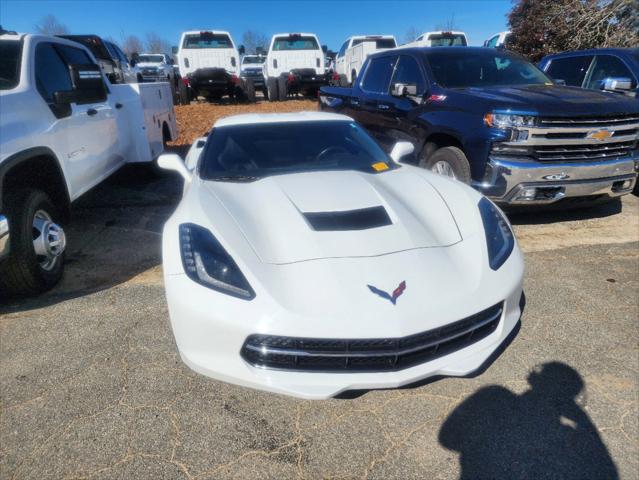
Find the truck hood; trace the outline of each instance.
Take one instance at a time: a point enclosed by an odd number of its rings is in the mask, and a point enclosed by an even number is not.
[[[449,246],[461,241],[461,236],[451,212],[436,189],[423,177],[402,168],[380,174],[370,174],[359,172],[316,172],[273,176],[249,183],[236,183],[204,181],[199,200],[212,225],[216,225],[216,213],[206,206],[218,202],[207,200],[209,195],[215,196],[231,216],[262,263],[283,264],[326,258],[378,256],[400,251],[422,248]],[[365,209],[382,208],[388,215],[388,221],[382,226],[362,228],[360,213]],[[337,214],[330,229],[320,229],[312,219],[314,214]]]
[[[521,86],[470,88],[446,91],[452,98],[465,105],[476,104],[483,100],[486,108],[492,110],[500,108],[535,112],[541,115],[576,116],[583,115],[592,116],[639,112],[639,102],[621,94],[616,93],[553,85],[529,85]]]

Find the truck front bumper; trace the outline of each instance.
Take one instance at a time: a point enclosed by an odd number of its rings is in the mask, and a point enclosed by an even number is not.
[[[4,215],[0,215],[0,261],[7,256],[9,252],[10,244],[9,226],[8,219]]]
[[[550,204],[566,198],[598,196],[615,197],[630,193],[636,183],[639,170],[639,151],[635,150],[628,155],[599,161],[580,162],[548,163],[540,162],[528,157],[511,157],[491,155],[482,182],[473,182],[474,187],[497,203],[504,205]]]

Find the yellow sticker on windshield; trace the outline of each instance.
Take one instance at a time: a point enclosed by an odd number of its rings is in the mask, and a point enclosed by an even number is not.
[[[372,164],[372,168],[376,171],[380,172],[381,171],[388,170],[389,168],[389,166],[384,162],[380,162]]]

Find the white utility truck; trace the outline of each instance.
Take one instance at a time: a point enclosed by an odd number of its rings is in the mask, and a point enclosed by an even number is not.
[[[394,36],[390,35],[369,35],[367,36],[353,36],[348,38],[341,47],[335,59],[335,71],[340,86],[344,86],[351,85],[357,77],[366,58],[371,54],[377,51],[396,48],[397,44]]]
[[[249,79],[242,79],[240,75],[240,55],[229,32],[212,30],[210,31],[189,31],[182,33],[177,54],[180,73],[183,81],[188,84],[191,100],[201,95],[210,101],[218,101],[224,96],[251,101],[255,101],[255,90],[253,82]]]
[[[274,35],[271,39],[266,60],[263,66],[264,76],[266,83],[268,97],[270,101],[285,100],[289,93],[302,93],[306,95],[314,95],[320,87],[327,84],[327,76],[325,70],[325,61],[324,52],[316,35],[311,33],[281,33]]]
[[[402,46],[409,47],[430,47],[453,46],[468,46],[467,38],[464,32],[458,31],[434,31],[424,33],[418,37],[415,41],[408,43]]]
[[[127,84],[111,84],[89,50],[81,44],[63,38],[0,31],[0,154],[0,295],[25,295],[38,293],[54,286],[63,274],[66,239],[62,226],[69,220],[70,203],[106,178],[126,163],[154,161],[163,151],[165,142],[177,138],[177,128],[169,83]]]

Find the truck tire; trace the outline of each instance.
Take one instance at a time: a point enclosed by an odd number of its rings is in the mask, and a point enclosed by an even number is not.
[[[425,158],[420,158],[419,167],[425,168],[439,174],[450,177],[470,185],[471,179],[470,165],[463,151],[457,147],[453,146],[450,146],[437,149],[432,155]]]
[[[188,87],[180,79],[179,84],[179,94],[180,104],[182,105],[186,105],[190,104],[190,96]]]
[[[282,76],[277,79],[278,96],[280,101],[284,101],[287,99],[288,93],[288,77]]]
[[[38,294],[55,286],[61,278],[64,270],[64,251],[66,240],[62,229],[57,222],[60,220],[59,211],[45,192],[35,189],[23,189],[9,195],[5,198],[10,229],[10,255],[0,265],[0,293],[11,296],[21,296]]]
[[[272,102],[278,101],[278,92],[277,79],[273,77],[268,77],[267,80],[267,86],[268,100]]]
[[[246,101],[250,103],[254,103],[256,100],[256,96],[255,87],[254,83],[252,79],[246,79],[245,84],[244,93]]]

